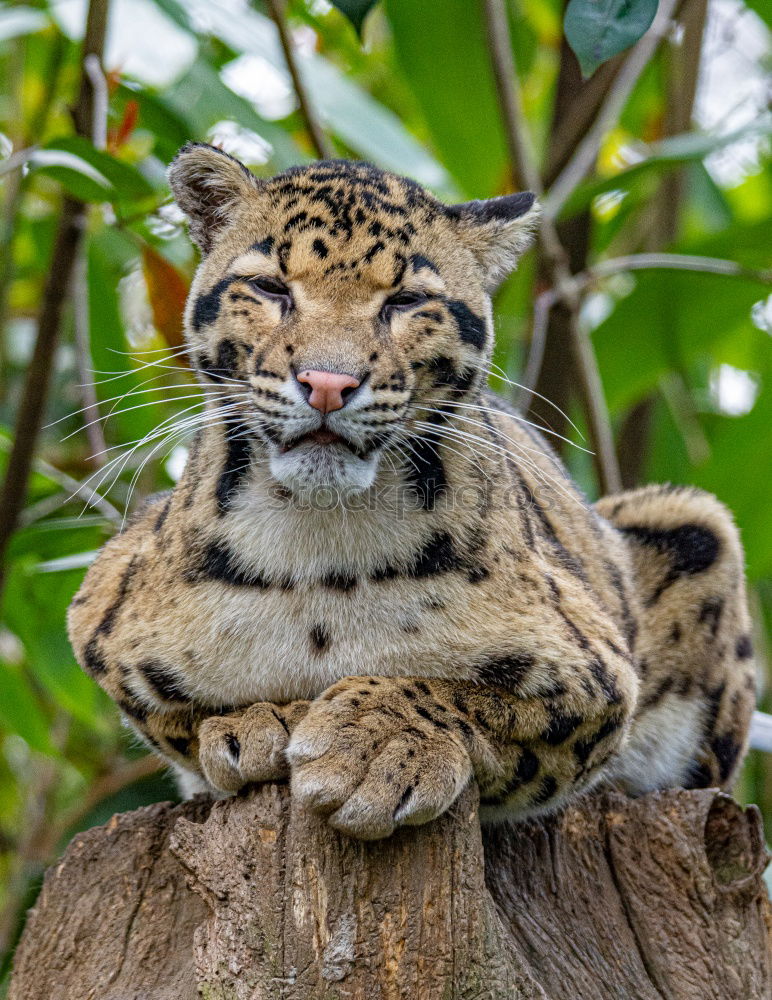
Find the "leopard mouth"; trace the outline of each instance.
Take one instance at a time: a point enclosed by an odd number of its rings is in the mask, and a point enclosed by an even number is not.
[[[306,433],[291,441],[286,443],[280,447],[280,453],[285,454],[298,447],[305,444],[310,444],[322,446],[341,445],[351,451],[353,450],[349,442],[341,435],[332,431],[327,428],[323,427],[308,433]]]

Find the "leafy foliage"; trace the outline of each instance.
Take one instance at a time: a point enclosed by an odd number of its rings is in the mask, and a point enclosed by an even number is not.
[[[75,135],[69,110],[78,91],[81,25],[64,14],[73,6],[33,1],[0,9],[0,411],[0,474],[4,472],[20,394],[52,261],[52,244],[64,194],[90,205],[83,249],[53,366],[54,379],[21,524],[11,543],[0,621],[0,953],[11,948],[43,867],[77,829],[175,791],[118,723],[113,706],[75,664],[64,633],[65,609],[94,553],[148,494],[174,484],[201,404],[182,346],[182,308],[197,260],[170,202],[164,167],[187,139],[217,142],[265,176],[313,156],[307,128],[294,96],[275,26],[259,1],[149,0],[141,6],[114,0],[115,41],[106,58],[108,110],[105,149]],[[772,523],[761,495],[772,459],[772,360],[770,356],[769,243],[772,178],[768,157],[769,124],[751,98],[726,116],[705,114],[721,97],[705,72],[699,102],[703,125],[672,123],[673,94],[689,53],[667,42],[655,55],[605,137],[589,176],[580,178],[561,208],[561,232],[584,272],[582,319],[596,350],[618,446],[637,478],[701,484],[734,509],[746,544],[759,649],[772,615]],[[310,104],[338,155],[361,157],[414,177],[447,199],[486,197],[511,191],[513,171],[481,4],[460,0],[341,0],[332,7],[318,0],[293,0],[287,11]],[[574,57],[562,44],[562,3],[525,0],[508,11],[530,142],[547,177],[562,141],[570,154],[587,132]],[[656,3],[570,1],[564,27],[586,73],[636,40],[653,16]],[[520,379],[529,351],[533,304],[545,285],[533,253],[497,293],[497,363],[511,380]],[[771,19],[769,0],[712,10],[706,38],[719,31],[744,53],[743,79],[721,84],[751,94],[753,73],[763,80],[761,43]],[[743,271],[735,275],[669,269],[601,272],[608,262],[643,250],[735,261]],[[754,753],[746,768],[743,793],[772,815],[768,759]],[[591,497],[598,489],[587,453],[568,446],[564,457]],[[550,374],[577,381],[567,357]],[[585,430],[581,408],[570,395],[570,417]]]
[[[571,0],[566,11],[564,26],[566,37],[578,59],[584,76],[589,76],[603,63],[638,41],[651,25],[657,10],[659,0]]]

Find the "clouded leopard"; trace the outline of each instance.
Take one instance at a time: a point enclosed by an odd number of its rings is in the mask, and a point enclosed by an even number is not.
[[[362,163],[318,161],[260,181],[239,162],[209,145],[184,147],[170,169],[170,183],[203,255],[185,311],[189,353],[205,394],[208,417],[175,490],[148,502],[126,530],[106,545],[70,607],[71,642],[84,669],[109,692],[130,724],[195,787],[231,792],[249,783],[291,777],[293,795],[350,835],[372,839],[440,815],[473,777],[479,783],[483,818],[531,816],[554,808],[601,780],[638,792],[669,785],[729,785],[741,760],[754,699],[754,678],[740,543],[729,513],[712,497],[691,488],[653,486],[588,503],[538,432],[485,387],[493,336],[490,291],[527,246],[539,212],[530,193],[446,206],[413,182]]]

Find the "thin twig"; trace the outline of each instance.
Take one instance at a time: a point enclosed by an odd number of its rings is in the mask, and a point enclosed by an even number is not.
[[[651,27],[636,45],[626,60],[608,93],[591,127],[571,158],[552,186],[544,202],[544,212],[552,218],[556,218],[569,197],[594,167],[604,139],[609,130],[615,123],[640,77],[667,31],[679,0],[660,0],[659,8]]]
[[[92,375],[93,364],[91,353],[89,294],[87,270],[88,266],[85,248],[81,245],[78,249],[75,265],[73,269],[71,295],[73,306],[73,321],[76,361],[83,416],[92,465],[97,468],[103,464],[107,446],[103,430],[96,388]]]
[[[772,284],[772,270],[748,268],[729,260],[692,255],[664,253],[641,253],[622,256],[599,262],[586,270],[573,276],[571,280],[577,293],[583,291],[596,282],[615,274],[640,270],[656,269],[679,270],[744,278]],[[516,402],[517,407],[525,412],[533,399],[533,389],[538,379],[544,355],[550,311],[559,299],[552,288],[539,295],[534,303],[531,342],[528,356],[521,379],[522,387]]]
[[[569,327],[581,394],[593,446],[595,465],[602,493],[614,493],[620,489],[621,481],[609,416],[596,359],[588,336],[579,321],[579,299],[568,264],[568,258],[551,215],[545,214],[539,234],[542,250],[551,278],[554,303],[561,302],[569,312]],[[522,160],[519,166],[522,176],[538,195],[542,187],[538,170],[530,149],[504,0],[483,0],[488,40],[496,39],[490,53],[499,90],[499,97],[505,129]],[[536,348],[543,353],[543,343],[539,342]]]
[[[47,398],[62,322],[64,307],[85,225],[86,205],[79,200],[65,195],[57,229],[32,358],[27,371],[17,417],[14,440],[0,496],[0,591],[2,587],[6,549],[17,524],[26,497],[28,482]],[[110,0],[90,0],[83,46],[83,57],[93,54],[101,60],[104,48]],[[95,105],[94,92],[86,70],[82,69],[79,94],[72,112],[78,135],[91,136]]]
[[[641,253],[622,256],[598,262],[584,272],[574,277],[574,281],[581,287],[608,276],[622,272],[649,269],[681,270],[745,278],[765,283],[772,283],[772,269],[758,269],[748,268],[730,260],[693,255],[670,253]]]
[[[286,19],[284,0],[267,0],[267,7],[277,28],[284,55],[308,134],[315,151],[316,156],[321,159],[331,159],[335,154],[322,128],[315,115],[297,64],[294,47]]]
[[[4,160],[0,161],[0,176],[3,176],[23,167],[26,162],[37,152],[38,147],[34,145],[13,153]]]
[[[506,8],[501,0],[484,0],[486,33],[498,98],[501,107],[505,135],[512,164],[515,186],[541,195],[541,180],[536,169],[530,138],[522,126],[525,120],[510,37]]]
[[[515,403],[516,408],[525,413],[530,406],[534,396],[534,389],[538,381],[542,366],[545,353],[550,315],[552,308],[557,300],[556,294],[551,288],[537,296],[533,307],[532,330],[527,360],[520,378],[520,386]]]
[[[100,511],[106,519],[120,527],[123,521],[123,514],[101,494],[97,492],[88,485],[88,480],[84,483],[77,480],[39,457],[35,457],[33,461],[33,469],[51,481],[62,487],[67,493],[68,499],[77,496],[88,506]],[[10,449],[10,442],[5,438],[0,437],[0,448],[6,450]]]

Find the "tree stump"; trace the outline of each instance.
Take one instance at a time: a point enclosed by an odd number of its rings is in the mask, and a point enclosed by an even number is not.
[[[294,806],[286,785],[265,785],[235,799],[156,805],[115,817],[106,825],[75,836],[61,861],[50,869],[17,953],[9,1000],[306,1000],[698,1000],[770,1000],[772,993],[771,919],[762,873],[768,859],[757,809],[743,809],[721,792],[672,790],[633,800],[612,792],[595,795],[545,821],[480,830],[475,789],[467,791],[448,815],[425,827],[401,831],[387,841],[365,844],[341,837],[320,820]]]

